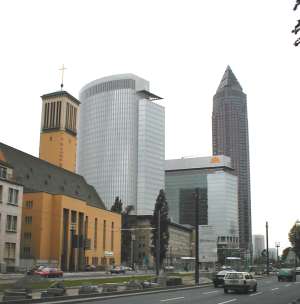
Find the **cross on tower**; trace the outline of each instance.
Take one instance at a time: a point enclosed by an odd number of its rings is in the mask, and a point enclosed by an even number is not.
[[[64,66],[64,63],[61,68],[58,70],[60,70],[62,74],[61,89],[62,91],[63,87],[64,74],[64,70],[68,69]]]

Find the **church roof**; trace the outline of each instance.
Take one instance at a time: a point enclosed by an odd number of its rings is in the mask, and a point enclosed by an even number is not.
[[[240,91],[244,91],[243,90],[236,77],[232,71],[229,65],[228,65],[223,76],[218,88],[217,91],[218,92],[226,88],[230,88],[234,90]]]
[[[9,146],[0,142],[0,152],[4,155],[7,162],[14,167],[14,177],[16,181],[24,186],[24,193],[44,192],[55,195],[65,195],[86,202],[88,205],[102,209],[106,209],[104,204],[93,186],[89,185],[86,181],[83,176],[77,174],[59,167]]]
[[[55,92],[54,92],[42,95],[41,98],[45,98],[60,97],[65,96],[72,100],[75,103],[79,105],[80,105],[80,101],[77,99],[72,95],[66,91],[57,91]]]

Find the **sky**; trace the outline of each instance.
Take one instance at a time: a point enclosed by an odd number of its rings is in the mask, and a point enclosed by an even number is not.
[[[227,65],[231,67],[247,95],[249,129],[253,234],[265,234],[265,222],[269,221],[269,246],[274,247],[276,242],[281,242],[281,249],[289,245],[287,236],[289,230],[296,220],[300,219],[299,182],[300,162],[297,157],[300,149],[299,136],[299,94],[300,48],[292,46],[296,37],[290,33],[300,15],[300,11],[292,11],[295,0],[282,1],[278,0],[124,0],[43,0],[2,0],[0,4],[1,45],[0,50],[0,84],[2,91],[0,101],[0,141],[38,157],[41,114],[41,101],[40,96],[60,89],[61,77],[59,69],[63,63],[67,67],[64,80],[64,89],[77,97],[81,88],[90,81],[109,75],[123,73],[133,73],[150,81],[151,92],[163,97],[166,114],[166,159],[186,156],[208,156],[212,154],[211,129],[212,100]]]

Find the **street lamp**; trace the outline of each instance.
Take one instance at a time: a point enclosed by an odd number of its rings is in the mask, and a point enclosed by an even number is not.
[[[279,258],[278,249],[280,246],[280,242],[275,242],[275,246],[277,250],[277,268],[279,265]]]

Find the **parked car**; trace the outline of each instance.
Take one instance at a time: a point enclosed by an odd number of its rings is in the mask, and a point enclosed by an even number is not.
[[[296,270],[296,275],[300,275],[300,267],[297,267]]]
[[[283,269],[279,269],[277,277],[278,277],[278,281],[296,281],[296,271],[294,269],[286,268],[281,268]]]
[[[55,268],[45,267],[43,268],[38,270],[33,273],[35,274],[45,278],[62,277],[63,275],[63,271],[59,270],[61,269]]]
[[[225,270],[223,270],[217,273],[213,279],[214,287],[219,287],[219,286],[223,287],[224,285],[224,279],[225,275],[229,272],[235,272],[235,270],[229,269]]]
[[[110,271],[111,274],[125,274],[126,271],[124,267],[122,266],[114,266]]]
[[[225,275],[224,280],[224,293],[228,293],[229,289],[237,292],[240,291],[247,293],[251,290],[254,292],[258,291],[257,290],[257,283],[256,279],[254,279],[252,275],[247,272],[229,272]]]
[[[85,265],[84,270],[85,271],[96,271],[96,266],[95,265],[91,265],[87,264],[89,265]]]

